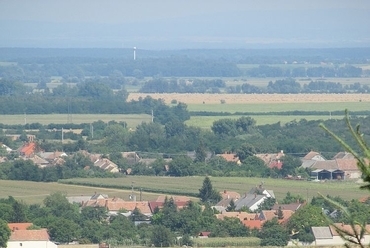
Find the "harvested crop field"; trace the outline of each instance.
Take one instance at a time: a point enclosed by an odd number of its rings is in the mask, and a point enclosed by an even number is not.
[[[177,102],[182,102],[188,104],[214,104],[223,102],[227,104],[230,103],[234,104],[251,103],[304,103],[321,102],[325,103],[334,102],[370,102],[370,94],[203,94],[191,93],[187,94],[171,93],[153,93],[149,94],[145,93],[130,93],[128,97],[128,101],[134,100],[138,100],[140,97],[145,98],[146,96],[150,96],[155,99],[163,99],[165,103],[170,104],[172,100],[177,100]]]

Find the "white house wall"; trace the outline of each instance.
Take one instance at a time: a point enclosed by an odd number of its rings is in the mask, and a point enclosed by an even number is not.
[[[249,208],[251,210],[249,211],[254,211],[258,209],[259,205],[263,203],[266,198],[267,197],[264,197],[262,198]]]
[[[58,248],[58,247],[55,243],[48,241],[8,241],[7,246],[7,248]]]

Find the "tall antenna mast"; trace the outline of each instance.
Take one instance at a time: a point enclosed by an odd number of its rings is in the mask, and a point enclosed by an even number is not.
[[[134,47],[133,50],[133,59],[136,60],[136,47]]]

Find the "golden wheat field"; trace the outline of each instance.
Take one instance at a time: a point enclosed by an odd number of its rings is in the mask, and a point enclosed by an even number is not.
[[[209,104],[214,104],[219,103],[222,101],[229,104],[258,103],[308,103],[321,102],[325,103],[334,102],[370,102],[370,94],[201,94],[191,93],[187,94],[171,93],[130,93],[128,97],[128,101],[134,100],[138,100],[140,97],[145,98],[146,96],[150,96],[155,99],[163,99],[166,104],[170,104],[172,100],[174,100],[188,104],[200,104],[204,103]]]

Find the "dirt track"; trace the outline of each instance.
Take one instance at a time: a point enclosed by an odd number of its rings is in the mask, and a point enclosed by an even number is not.
[[[156,94],[134,93],[129,93],[128,101],[132,100],[136,100],[140,97],[144,97],[148,95],[156,99],[162,98],[168,105],[172,100],[176,100],[179,102],[183,102],[189,104],[200,104],[205,103],[210,104],[215,103],[213,104],[220,103],[222,99],[227,103],[231,104],[246,103],[278,103],[313,102],[370,102],[370,94],[179,94],[175,93],[169,94]]]

